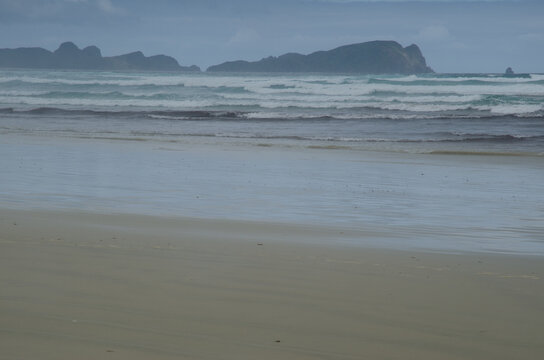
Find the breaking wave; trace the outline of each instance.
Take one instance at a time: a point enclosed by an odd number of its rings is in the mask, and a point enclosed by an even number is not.
[[[303,143],[312,147],[340,148],[358,146],[385,149],[416,149],[421,152],[446,151],[544,153],[544,74],[523,74],[510,78],[499,74],[435,74],[403,76],[287,74],[240,75],[144,73],[29,71],[0,71],[0,131],[58,134],[97,138],[166,141],[185,139],[228,139],[253,142],[258,144]]]

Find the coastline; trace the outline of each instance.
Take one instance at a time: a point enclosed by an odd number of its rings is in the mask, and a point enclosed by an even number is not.
[[[333,150],[275,146],[265,147],[242,143],[196,141],[164,144],[156,141],[126,141],[9,134],[2,139],[0,164],[5,171],[0,181],[3,207],[15,209],[31,209],[168,216],[255,222],[263,221],[278,224],[304,224],[305,228],[338,229],[334,241],[377,247],[424,249],[455,252],[472,251],[519,254],[544,254],[539,214],[542,210],[542,170],[540,157],[479,156]],[[314,232],[322,242],[331,241]]]
[[[2,72],[0,144],[0,360],[27,359],[362,359],[530,359],[543,357],[544,299],[543,157],[543,107],[533,97],[542,95],[542,75],[524,79],[499,79],[494,75],[468,76],[260,76],[143,74],[37,71]]]
[[[540,336],[544,323],[544,265],[540,257],[478,253],[447,254],[341,245],[337,242],[314,242],[317,237],[329,238],[336,230],[323,231],[296,225],[280,226],[256,222],[162,217],[156,216],[0,209],[1,277],[2,282],[0,339],[1,359],[72,359],[93,359],[101,357],[116,359],[167,359],[171,358],[226,359],[254,358],[265,359],[357,359],[361,358],[480,359],[539,358],[544,352]]]

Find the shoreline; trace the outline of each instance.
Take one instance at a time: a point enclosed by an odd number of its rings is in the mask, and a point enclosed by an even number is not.
[[[452,254],[348,246],[304,241],[320,236],[325,239],[336,233],[298,226],[217,220],[120,215],[69,213],[0,209],[0,281],[3,285],[0,300],[0,345],[5,359],[72,359],[76,354],[79,359],[111,358],[116,359],[233,359],[248,358],[271,359],[357,359],[361,358],[484,359],[537,358],[544,354],[540,333],[544,325],[544,265],[540,257],[476,253]]]
[[[7,238],[11,236],[37,240],[39,231],[54,231],[50,237],[75,237],[83,235],[78,230],[88,231],[92,236],[107,239],[110,235],[114,237],[116,233],[124,234],[128,237],[138,237],[142,243],[145,236],[169,243],[177,241],[232,242],[239,244],[270,242],[276,244],[291,246],[310,246],[322,248],[362,251],[368,250],[460,256],[489,256],[523,258],[543,258],[544,254],[540,252],[518,251],[488,248],[470,248],[461,244],[448,245],[422,241],[412,243],[413,234],[409,237],[403,237],[398,229],[390,229],[386,226],[351,227],[348,225],[310,222],[286,221],[231,218],[191,217],[178,214],[168,215],[157,213],[144,214],[140,212],[128,213],[110,210],[79,210],[67,208],[44,209],[43,207],[0,207],[0,236]],[[20,226],[22,219],[26,227]],[[421,234],[429,235],[422,229]],[[452,230],[443,229],[447,232]]]
[[[542,244],[542,229],[537,215],[541,209],[542,169],[539,158],[523,157],[410,154],[259,147],[255,148],[236,144],[178,143],[163,147],[151,142],[84,141],[72,138],[27,137],[17,136],[7,138],[0,147],[5,155],[0,162],[5,170],[0,197],[8,208],[124,213],[163,216],[175,215],[182,218],[226,219],[257,224],[264,220],[281,227],[291,223],[322,229],[340,229],[333,239],[355,245],[363,238],[362,246],[431,249],[449,252],[469,251],[544,255]]]

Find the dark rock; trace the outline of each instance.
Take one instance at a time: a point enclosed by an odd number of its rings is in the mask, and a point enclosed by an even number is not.
[[[99,48],[95,46],[88,46],[82,50],[82,52],[85,56],[90,57],[100,58],[102,57],[101,52]]]
[[[140,51],[113,57],[105,58],[113,67],[121,69],[132,69],[136,70],[141,69],[148,69],[168,71],[173,71],[180,70],[181,67],[175,59],[169,56],[162,55],[158,55],[147,57]]]
[[[503,75],[504,77],[513,78],[531,78],[531,75],[527,73],[515,73],[512,69],[511,67],[508,67]]]
[[[104,63],[99,50],[96,46],[90,46],[81,51],[73,42],[65,42],[60,45],[58,49],[54,51],[55,63],[59,68],[68,69],[100,69],[104,67]]]
[[[342,46],[328,51],[320,51],[305,55],[294,53],[285,54],[278,57],[268,57],[256,62],[238,61],[233,61],[209,67],[207,71],[242,72],[316,72],[339,73],[386,74],[406,74],[429,73],[434,71],[426,65],[426,61],[417,45],[413,44],[405,48],[395,41],[372,41],[363,43]]]
[[[201,71],[200,67],[199,67],[196,65],[192,65],[187,68],[189,72],[190,71],[199,72]]]
[[[60,45],[58,49],[54,51],[54,54],[60,57],[73,56],[77,56],[80,52],[80,50],[74,43],[70,42],[65,42]]]
[[[5,49],[0,49],[0,67],[21,68],[53,68],[55,64],[55,61],[53,53],[42,48],[33,47],[31,48]]]
[[[99,48],[95,46],[89,46],[81,50],[72,42],[64,42],[53,52],[40,48],[32,48],[0,49],[0,67],[17,68],[73,69],[96,70],[128,70],[151,71],[200,71],[200,68],[194,65],[189,67],[180,66],[178,62],[172,57],[163,55],[158,55],[147,57],[140,51],[118,56],[108,57],[103,57]]]

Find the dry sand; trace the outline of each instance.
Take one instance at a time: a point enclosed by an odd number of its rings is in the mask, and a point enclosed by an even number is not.
[[[224,221],[164,218],[128,215],[101,215],[0,209],[0,359],[354,359],[539,359],[544,357],[544,260],[540,257],[525,257],[484,254],[439,254],[323,245],[319,243],[341,235],[334,229],[310,229],[303,226]]]

